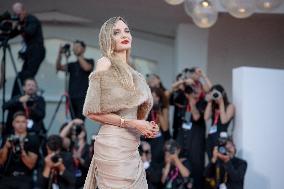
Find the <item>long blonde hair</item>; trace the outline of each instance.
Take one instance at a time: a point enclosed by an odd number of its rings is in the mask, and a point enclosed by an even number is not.
[[[132,74],[128,68],[130,52],[130,49],[126,51],[126,63],[124,63],[120,60],[117,60],[114,56],[115,41],[114,40],[112,36],[113,34],[113,29],[115,24],[120,20],[124,22],[127,26],[127,22],[122,17],[118,16],[119,17],[113,17],[107,20],[102,26],[100,30],[99,37],[99,42],[100,48],[102,55],[110,59],[112,63],[111,67],[112,66],[115,72],[114,74],[118,79],[124,88],[132,90],[135,89]]]
[[[127,26],[127,23],[123,17],[117,16],[118,17],[113,17],[107,20],[102,26],[100,30],[99,37],[99,44],[102,55],[110,59],[113,59],[113,53],[115,46],[115,42],[112,36],[113,34],[113,29],[116,22],[120,20],[124,22]],[[129,59],[130,53],[130,48],[126,53],[127,58],[126,56],[127,64]]]

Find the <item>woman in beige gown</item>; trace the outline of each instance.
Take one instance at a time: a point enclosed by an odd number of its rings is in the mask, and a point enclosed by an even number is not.
[[[151,137],[155,137],[159,129],[155,123],[144,121],[152,106],[152,98],[150,90],[143,76],[129,66],[128,61],[132,38],[129,29],[124,20],[120,17],[114,17],[105,22],[100,30],[99,39],[100,47],[103,57],[97,61],[96,69],[89,77],[89,86],[86,97],[83,110],[83,114],[90,119],[101,123],[101,128],[95,140],[94,149],[94,153],[87,177],[85,182],[84,189],[95,189],[97,185],[99,189],[146,189],[148,188],[142,161],[138,152],[138,147],[140,143],[140,136]]]

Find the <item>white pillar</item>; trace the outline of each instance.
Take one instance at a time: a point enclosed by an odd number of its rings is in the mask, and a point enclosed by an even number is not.
[[[199,28],[196,26],[192,24],[179,24],[176,35],[175,46],[175,62],[174,64],[175,68],[175,72],[176,74],[183,70],[184,68],[189,67],[189,68],[195,66],[195,67],[199,67],[204,70],[205,74],[206,73],[207,67],[207,61],[208,39],[208,30]]]
[[[284,91],[284,70],[242,67],[233,70],[233,102],[236,107],[234,138],[238,151],[239,151],[238,156],[244,158],[248,163],[248,167],[245,179],[245,188],[250,189],[278,189],[283,188],[284,162],[284,153],[283,149],[284,139],[283,135],[284,131],[283,123]]]

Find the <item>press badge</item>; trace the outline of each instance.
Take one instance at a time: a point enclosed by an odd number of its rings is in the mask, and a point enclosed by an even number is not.
[[[192,122],[185,122],[182,124],[182,128],[186,130],[190,130],[192,127]]]
[[[213,134],[217,132],[217,125],[214,125],[210,127],[209,134]]]
[[[82,175],[82,173],[80,169],[76,169],[75,174],[76,177],[81,177]]]
[[[27,128],[30,129],[32,128],[34,124],[33,120],[29,119],[27,121]]]
[[[59,189],[59,185],[54,183],[52,185],[52,189]]]
[[[220,184],[219,189],[227,189],[227,187],[225,183],[221,183],[223,184]]]

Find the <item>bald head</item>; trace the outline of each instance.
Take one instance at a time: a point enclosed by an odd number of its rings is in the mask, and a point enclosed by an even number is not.
[[[15,14],[19,17],[21,18],[19,19],[23,19],[26,13],[26,10],[23,4],[19,2],[15,3],[14,3],[12,7],[12,9],[14,13]]]

